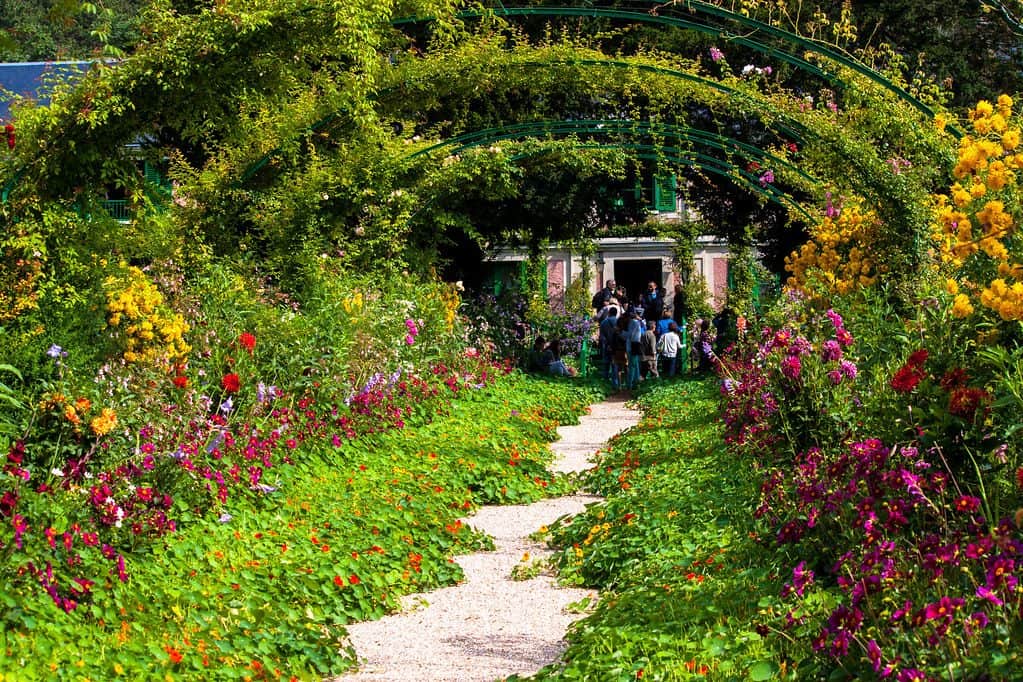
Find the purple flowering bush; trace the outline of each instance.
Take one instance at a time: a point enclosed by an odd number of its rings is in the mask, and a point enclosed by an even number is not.
[[[855,391],[857,364],[850,351],[853,341],[839,314],[830,309],[798,328],[790,325],[778,329],[762,328],[759,343],[740,345],[736,353],[728,355],[720,361],[726,442],[745,451],[753,452],[767,450],[788,458],[807,448],[845,441],[851,431],[855,407],[859,400]]]
[[[888,322],[854,312],[845,319],[832,308],[818,313],[810,301],[791,296],[783,327],[764,329],[756,346],[723,361],[720,366],[726,440],[760,474],[760,496],[754,512],[760,542],[789,564],[778,607],[763,626],[789,641],[807,643],[804,664],[821,670],[840,669],[855,677],[901,680],[971,679],[978,673],[1006,679],[1021,663],[1012,641],[1019,634],[1023,605],[1023,535],[1019,532],[1022,477],[1013,454],[1017,444],[1008,411],[1019,407],[1009,384],[992,378],[1009,366],[1004,350],[970,354],[962,341],[967,332],[946,318],[938,305],[922,306],[918,318]]]

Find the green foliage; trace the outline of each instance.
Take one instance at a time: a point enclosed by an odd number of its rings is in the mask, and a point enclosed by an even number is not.
[[[422,405],[426,413],[407,413],[409,428],[371,429],[341,443],[301,430],[302,442],[287,446],[289,461],[267,469],[262,488],[236,492],[214,510],[204,512],[200,484],[190,482],[187,472],[162,455],[150,483],[135,478],[137,486],[155,485],[173,494],[178,530],[159,539],[139,537],[126,529],[100,528],[101,538],[124,555],[120,570],[94,544],[83,547],[72,532],[74,550],[48,547],[43,529],[55,529],[58,538],[75,523],[92,527],[76,482],[66,489],[55,474],[41,475],[56,462],[24,462],[37,479],[46,477],[58,491],[49,495],[18,489],[18,508],[33,525],[14,553],[9,528],[4,533],[3,572],[16,597],[5,602],[3,630],[19,644],[0,656],[30,678],[73,675],[150,677],[171,674],[180,679],[205,679],[212,668],[224,679],[250,675],[261,670],[308,680],[339,673],[354,664],[354,652],[345,644],[343,624],[378,617],[397,608],[399,595],[451,584],[462,577],[452,554],[488,548],[490,542],[459,519],[483,503],[521,503],[564,492],[574,483],[546,472],[558,418],[574,420],[594,394],[563,382],[535,382],[513,372],[485,388],[449,391]],[[32,579],[17,572],[25,560],[52,562],[54,583],[61,586],[75,575],[96,581],[75,599],[78,605],[65,614]],[[235,409],[248,411],[246,433],[257,433],[278,421],[245,402],[244,390],[235,395]],[[321,418],[329,416],[331,407],[303,400],[305,411],[325,409]],[[36,451],[38,430],[25,439],[28,452]],[[122,453],[127,444],[115,436],[106,442]],[[257,342],[253,361],[264,361],[262,342]],[[160,432],[167,425],[151,420],[146,428]],[[78,557],[74,570],[66,568],[65,555]],[[224,463],[233,456],[229,445],[222,444]],[[133,429],[126,410],[121,423]],[[120,490],[110,493],[127,504]],[[237,372],[248,374],[238,358]],[[118,581],[119,570],[131,578]]]
[[[778,558],[766,554],[753,536],[746,507],[756,481],[742,468],[721,465],[727,455],[720,446],[720,427],[716,424],[714,384],[705,382],[658,385],[639,398],[645,414],[642,423],[614,439],[590,478],[592,489],[608,496],[607,501],[551,528],[562,579],[606,590],[593,613],[573,625],[568,637],[570,645],[562,661],[541,671],[534,679],[689,679],[703,674],[715,679],[760,679],[769,670],[777,674],[779,660],[797,660],[809,650],[765,637],[760,628],[764,618],[775,606]]]

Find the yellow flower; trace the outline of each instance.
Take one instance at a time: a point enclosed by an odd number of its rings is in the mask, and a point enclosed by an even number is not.
[[[1009,151],[1015,150],[1019,146],[1020,140],[1020,130],[1017,128],[1012,128],[1003,133],[1001,139],[1001,143],[1004,150]]]
[[[958,283],[953,279],[950,278],[946,280],[946,291],[951,295],[956,295],[959,291]]]
[[[109,408],[103,408],[100,415],[94,418],[90,423],[90,427],[95,435],[100,436],[107,434],[113,429],[117,422],[117,417],[115,411]]]
[[[970,117],[974,119],[981,117],[989,117],[993,112],[993,106],[988,100],[980,100],[977,104],[975,109],[970,112]]]
[[[1008,94],[1001,94],[997,99],[997,105],[999,113],[1004,117],[1008,118],[1011,113],[1011,109],[1013,105],[1013,100]]]
[[[951,311],[952,316],[958,319],[962,319],[967,317],[973,313],[974,309],[967,295],[965,294],[959,294],[955,297]]]

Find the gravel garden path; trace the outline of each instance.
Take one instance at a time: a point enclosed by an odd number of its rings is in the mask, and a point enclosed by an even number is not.
[[[465,574],[464,583],[403,599],[407,610],[376,621],[356,623],[347,626],[361,665],[357,672],[334,679],[338,682],[493,682],[513,674],[528,675],[557,660],[564,649],[563,637],[569,624],[583,614],[566,610],[567,605],[597,596],[593,590],[558,587],[554,576],[542,575],[526,580],[511,580],[512,569],[528,554],[531,559],[549,556],[550,550],[527,536],[561,516],[581,512],[586,505],[602,498],[590,495],[572,495],[520,506],[485,506],[466,521],[493,537],[497,550],[456,557]],[[558,455],[551,469],[564,472],[578,472],[593,467],[589,458],[613,436],[638,422],[640,413],[625,406],[625,397],[617,396],[591,406],[591,414],[581,416],[579,425],[558,428],[560,439],[550,446]]]

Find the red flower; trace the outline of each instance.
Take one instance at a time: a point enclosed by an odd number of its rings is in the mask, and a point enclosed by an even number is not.
[[[981,501],[978,497],[964,495],[959,497],[954,503],[957,510],[963,512],[973,512],[978,510],[980,506]]]
[[[187,387],[188,378],[185,376],[178,375],[180,376],[175,376],[172,380],[173,385],[178,388],[183,389]]]
[[[239,337],[238,342],[251,355],[254,349],[256,342],[255,336],[248,332],[243,332]]]
[[[221,383],[223,388],[228,392],[231,393],[237,392],[240,388],[240,380],[237,374],[233,373],[230,373],[223,376]]]
[[[352,585],[357,585],[361,582],[360,578],[357,575],[353,574],[349,576],[349,583]]]
[[[177,664],[181,662],[183,657],[181,653],[172,647],[170,646],[165,646],[165,651],[169,654],[170,662],[173,664]]]
[[[13,150],[16,144],[15,129],[12,124],[6,124],[4,128],[6,134],[7,142],[9,149]]]
[[[343,587],[345,586],[345,582],[343,578],[339,575],[335,575],[333,579],[333,582],[339,587]]]
[[[906,361],[906,365],[916,368],[921,368],[928,358],[929,354],[927,349],[919,349],[913,352]]]
[[[902,393],[907,393],[912,391],[924,377],[923,373],[918,367],[912,366],[907,363],[896,372],[890,383],[891,387],[897,392]]]
[[[949,412],[968,421],[973,421],[976,411],[988,402],[990,395],[983,389],[971,387],[955,388],[951,393],[949,401]]]

